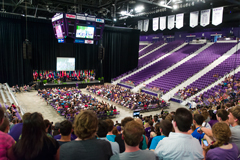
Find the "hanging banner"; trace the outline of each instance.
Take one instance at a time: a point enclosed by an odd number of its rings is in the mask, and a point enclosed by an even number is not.
[[[166,29],[166,16],[162,17],[160,17],[160,30],[162,30]]]
[[[138,22],[138,29],[141,31],[143,31],[143,21],[141,20],[139,21]]]
[[[147,32],[148,31],[149,23],[149,19],[145,20],[144,19],[144,24],[143,31]]]
[[[197,26],[198,24],[199,11],[194,11],[196,12],[191,12],[190,15],[190,25],[189,23],[190,27],[192,27],[193,28]]]
[[[172,16],[168,16],[168,29],[170,30],[174,28],[174,25],[175,15],[170,15]]]
[[[212,24],[216,26],[222,23],[223,17],[223,7],[218,7],[220,8],[213,8],[212,11],[213,12],[212,15]]]
[[[209,25],[210,21],[210,9],[206,9],[208,10],[202,10],[201,13],[201,18],[200,25],[204,27],[208,25]]]
[[[155,31],[159,29],[159,17],[155,18],[153,18],[153,31]]]
[[[182,14],[177,14],[176,17],[176,28],[179,29],[183,27],[184,23],[184,13],[180,13]]]

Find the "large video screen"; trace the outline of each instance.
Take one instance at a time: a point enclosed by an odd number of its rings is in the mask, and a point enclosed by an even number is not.
[[[76,26],[76,38],[80,38],[93,39],[94,37],[94,27],[82,26]]]
[[[75,71],[75,58],[69,58],[57,57],[57,71]]]
[[[56,34],[58,39],[62,39],[63,37],[63,35],[61,25],[57,25],[55,26]]]

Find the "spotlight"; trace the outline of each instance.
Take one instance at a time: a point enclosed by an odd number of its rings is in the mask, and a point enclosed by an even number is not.
[[[178,9],[178,5],[174,4],[173,7],[174,11],[176,9]]]
[[[116,23],[117,19],[116,18],[113,19]]]
[[[160,5],[165,5],[165,1],[160,1]]]
[[[144,7],[143,6],[139,6],[135,8],[135,10],[137,13],[143,11],[144,9]]]
[[[121,11],[121,15],[126,15],[127,13],[127,11]]]

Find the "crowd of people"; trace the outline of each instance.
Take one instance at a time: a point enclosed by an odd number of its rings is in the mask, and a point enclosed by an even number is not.
[[[90,95],[82,94],[80,90],[74,87],[72,88],[65,88],[61,89],[57,88],[39,89],[38,91],[38,95],[42,97],[46,102],[54,107],[59,115],[65,116],[66,118],[72,122],[73,122],[74,118],[80,111],[85,110],[92,110],[99,116],[103,116],[102,118],[112,117],[117,115],[118,114],[116,107],[107,103],[103,101],[100,101]]]
[[[13,160],[17,159],[32,160],[51,160],[55,159],[70,160],[82,159],[87,160],[139,160],[143,159],[156,160],[164,159],[191,160],[195,159],[218,160],[238,160],[240,151],[240,106],[232,106],[228,108],[224,106],[220,108],[214,107],[205,107],[193,109],[179,108],[174,112],[169,113],[162,110],[159,115],[134,118],[130,117],[126,117],[119,123],[114,123],[111,119],[99,120],[96,114],[93,110],[81,110],[73,122],[66,120],[54,125],[47,120],[39,113],[25,113],[23,116],[23,121],[15,124],[9,124],[8,118],[5,114],[3,109],[0,107],[0,149],[0,158]]]
[[[33,89],[34,89],[35,85],[35,84],[31,86],[29,85],[20,86],[20,88],[18,85],[14,86],[13,85],[11,89],[13,93],[14,91],[15,93],[20,92],[24,92],[29,91]]]
[[[98,96],[100,96],[105,99],[116,103],[120,105],[128,108],[134,110],[139,109],[143,110],[147,110],[153,108],[159,108],[159,109],[167,106],[167,103],[163,100],[156,97],[142,92],[140,93],[134,93],[129,90],[131,89],[127,89],[117,85],[100,85],[96,86],[88,86],[87,89],[90,93],[93,93],[97,95]]]
[[[238,104],[238,98],[240,94],[240,79],[233,76],[228,76],[230,77],[227,77],[220,83],[215,88],[214,93],[210,93],[206,92],[198,96],[194,97],[194,101],[200,106],[215,105],[223,105],[229,103]]]
[[[143,88],[151,91],[152,91],[156,93],[160,93],[161,95],[166,93],[166,91],[160,87],[156,87],[155,86],[151,87],[145,87]]]
[[[185,86],[183,89],[179,89],[174,95],[174,97],[179,98],[183,100],[185,100],[190,97],[194,95],[198,92],[198,88],[196,87],[192,87],[187,89]]]

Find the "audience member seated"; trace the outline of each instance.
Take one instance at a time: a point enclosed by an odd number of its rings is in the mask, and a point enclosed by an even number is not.
[[[175,133],[171,132],[168,137],[166,137],[159,142],[154,152],[158,155],[159,159],[174,159],[195,160],[199,159],[199,160],[204,158],[202,153],[203,153],[202,147],[200,145],[199,141],[187,133],[191,126],[192,125],[193,119],[191,112],[184,108],[178,108],[176,111],[173,122],[173,127],[175,131]]]
[[[208,144],[207,148],[203,143],[203,147],[204,151],[203,153],[204,155],[206,160],[212,160],[221,159],[228,160],[233,159],[231,160],[236,160],[238,159],[239,151],[237,145],[233,143],[229,143],[230,138],[231,136],[231,132],[229,127],[226,123],[222,122],[219,122],[214,125],[212,129],[213,134],[214,142],[209,138],[207,138],[209,146]]]
[[[53,139],[47,136],[45,128],[45,126],[43,118],[41,114],[35,112],[25,117],[23,123],[21,139],[19,140],[13,148],[12,152],[13,152],[12,156],[15,156],[16,159],[23,160],[23,159],[28,160],[54,160],[52,159],[58,160],[59,158],[59,146],[57,142]]]
[[[122,138],[124,139],[126,149],[124,153],[116,154],[118,155],[113,155],[111,158],[111,160],[151,160],[156,160],[158,159],[154,153],[148,150],[141,150],[139,149],[139,145],[142,139],[142,136],[143,126],[137,122],[133,121],[131,121],[126,124],[124,129]]]
[[[66,143],[71,141],[71,133],[73,132],[72,123],[70,121],[66,120],[62,121],[60,124],[59,131],[61,135],[61,137],[58,141],[58,142],[60,146]]]
[[[118,135],[117,135],[115,139],[115,142],[117,142],[120,148],[120,153],[123,153],[125,151],[125,147],[124,140],[122,138],[122,133]],[[127,123],[134,120],[132,117],[124,117],[126,118],[122,119],[121,124],[121,128],[123,132],[124,130],[124,128]]]
[[[108,131],[109,127],[107,122],[102,120],[100,120],[98,124],[98,129],[97,134],[99,138],[99,139],[107,141],[111,144],[111,146],[113,154],[118,154],[120,151],[120,149],[118,144],[119,143],[110,141],[106,138]]]
[[[15,143],[14,139],[9,135],[1,130],[4,130],[5,132],[4,127],[1,126],[4,122],[4,112],[2,108],[0,106],[0,123],[1,128],[0,133],[0,140],[1,138],[0,145],[0,158],[3,159],[10,159],[11,153],[11,148]]]
[[[161,134],[154,137],[153,138],[149,149],[151,150],[155,150],[155,149],[160,141],[166,137],[168,137],[170,133],[173,129],[173,126],[171,122],[167,120],[161,120],[161,122],[160,123],[155,125],[156,130],[159,130],[160,133]],[[159,124],[159,128],[158,126]]]
[[[112,151],[110,143],[106,141],[100,140],[95,138],[97,132],[98,122],[97,115],[92,111],[83,111],[75,118],[74,123],[74,131],[77,136],[77,139],[73,141],[63,144],[60,148],[60,154],[61,160],[77,160],[80,158],[86,160],[98,159],[99,160],[109,160],[112,155]]]
[[[201,115],[202,115],[204,119],[203,120],[202,126],[206,127],[207,128],[211,129],[211,125],[208,123],[210,120],[209,114],[207,110],[208,109],[202,109],[201,111]]]

